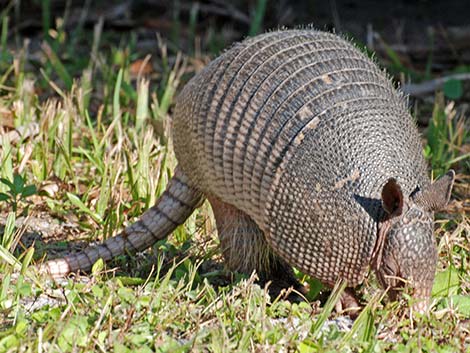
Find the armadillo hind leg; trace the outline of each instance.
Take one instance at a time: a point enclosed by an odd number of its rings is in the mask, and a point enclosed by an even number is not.
[[[263,284],[270,282],[269,292],[273,296],[277,296],[283,289],[294,288],[296,291],[303,292],[303,288],[297,280],[291,267],[271,250],[262,231],[252,219],[248,215],[231,205],[223,202],[214,197],[207,197],[211,204],[215,219],[220,241],[220,246],[225,260],[225,264],[230,270],[250,275],[255,270],[262,285]],[[297,301],[301,300],[297,294],[291,293],[287,299]]]
[[[200,204],[203,199],[202,193],[195,188],[191,187],[188,178],[180,169],[176,168],[175,173],[164,192],[154,206],[146,211],[138,221],[124,229],[121,233],[95,246],[91,246],[77,253],[68,255],[62,258],[47,261],[39,267],[39,271],[48,273],[54,277],[60,277],[79,270],[86,271],[90,270],[94,263],[100,258],[107,261],[123,253],[142,251],[169,235],[177,226],[183,223]]]

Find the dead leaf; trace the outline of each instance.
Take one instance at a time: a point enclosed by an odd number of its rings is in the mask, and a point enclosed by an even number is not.
[[[150,75],[154,70],[152,65],[150,61],[146,58],[144,59],[139,59],[131,63],[130,68],[130,72],[133,77],[135,77],[145,75]]]
[[[14,129],[14,125],[13,112],[10,110],[3,107],[0,107],[0,127],[4,127],[8,129]]]

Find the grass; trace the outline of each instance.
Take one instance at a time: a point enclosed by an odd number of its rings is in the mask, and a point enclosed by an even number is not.
[[[46,35],[36,56],[31,56],[21,48],[0,54],[0,126],[9,127],[3,135],[0,150],[0,192],[15,197],[0,201],[0,216],[5,216],[0,237],[0,352],[108,352],[283,352],[418,352],[465,352],[470,345],[470,273],[469,269],[470,229],[468,215],[469,162],[470,128],[457,106],[439,94],[435,97],[431,122],[426,131],[427,143],[425,152],[436,175],[452,167],[459,173],[454,193],[455,201],[450,214],[437,214],[436,232],[439,256],[438,272],[433,292],[433,308],[427,317],[410,316],[406,297],[399,303],[388,303],[372,278],[360,290],[362,298],[367,305],[349,329],[342,330],[341,317],[332,310],[345,284],[339,282],[322,306],[312,294],[312,303],[293,304],[279,298],[272,298],[250,278],[226,272],[221,264],[210,207],[206,204],[169,238],[156,244],[151,252],[130,257],[122,256],[106,267],[101,263],[96,264],[91,275],[54,283],[28,272],[28,265],[47,254],[62,254],[82,245],[78,242],[105,239],[137,218],[164,190],[176,163],[169,135],[169,120],[175,95],[182,85],[208,58],[184,57],[161,39],[157,53],[149,61],[138,55],[132,35],[119,46],[99,21],[91,34],[81,28],[69,34],[62,22],[52,30],[49,11],[43,11],[42,22]],[[250,32],[260,32],[266,4],[260,0],[256,5]],[[9,16],[2,12],[0,46],[6,49],[9,33]],[[193,38],[199,10],[191,9],[190,26]],[[41,240],[37,233],[52,238],[55,223],[59,229],[59,239]],[[207,47],[219,47],[220,37]],[[76,48],[76,44],[86,41],[90,46]],[[173,29],[176,34],[181,30],[179,22]],[[22,193],[31,184],[35,189]],[[49,0],[41,3],[48,10]],[[118,271],[105,270],[118,266]],[[25,131],[16,136],[13,131]],[[14,189],[15,183],[24,189]]]

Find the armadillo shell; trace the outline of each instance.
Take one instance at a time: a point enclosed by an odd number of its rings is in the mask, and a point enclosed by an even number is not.
[[[178,98],[173,123],[175,150],[181,168],[197,187],[207,195],[214,195],[249,215],[264,232],[271,247],[291,264],[327,283],[333,283],[339,277],[346,279],[351,286],[361,282],[369,263],[377,235],[377,224],[382,216],[380,190],[389,178],[396,178],[406,196],[418,187],[429,184],[418,132],[401,95],[375,63],[353,45],[337,35],[307,29],[271,32],[238,43],[212,62],[188,83]]]

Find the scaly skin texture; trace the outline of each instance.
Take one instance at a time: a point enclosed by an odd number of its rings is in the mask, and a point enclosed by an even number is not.
[[[46,264],[52,273],[61,275],[72,270],[89,268],[96,258],[134,248],[139,250],[164,237],[196,207],[201,197],[206,196],[214,207],[224,255],[230,268],[245,272],[257,271],[261,278],[276,277],[273,267],[284,269],[294,266],[331,286],[339,278],[346,279],[352,288],[362,281],[370,265],[375,268],[383,285],[395,288],[399,285],[387,278],[395,275],[404,277],[415,285],[420,296],[428,296],[434,275],[436,253],[432,230],[432,212],[448,203],[453,177],[452,173],[435,184],[430,183],[417,129],[406,108],[405,102],[384,73],[369,59],[349,42],[335,35],[308,29],[271,32],[235,44],[188,82],[177,99],[173,120],[174,147],[178,162],[179,179],[184,179],[185,192],[191,195],[180,209],[164,197],[157,203],[158,212],[152,209],[143,216],[144,224],[155,218],[152,237],[146,230],[132,239],[146,238],[130,247],[125,240],[134,233],[134,228],[126,229],[115,251],[96,251],[63,260],[74,264],[56,271],[54,260]],[[115,243],[110,238],[108,247]]]

